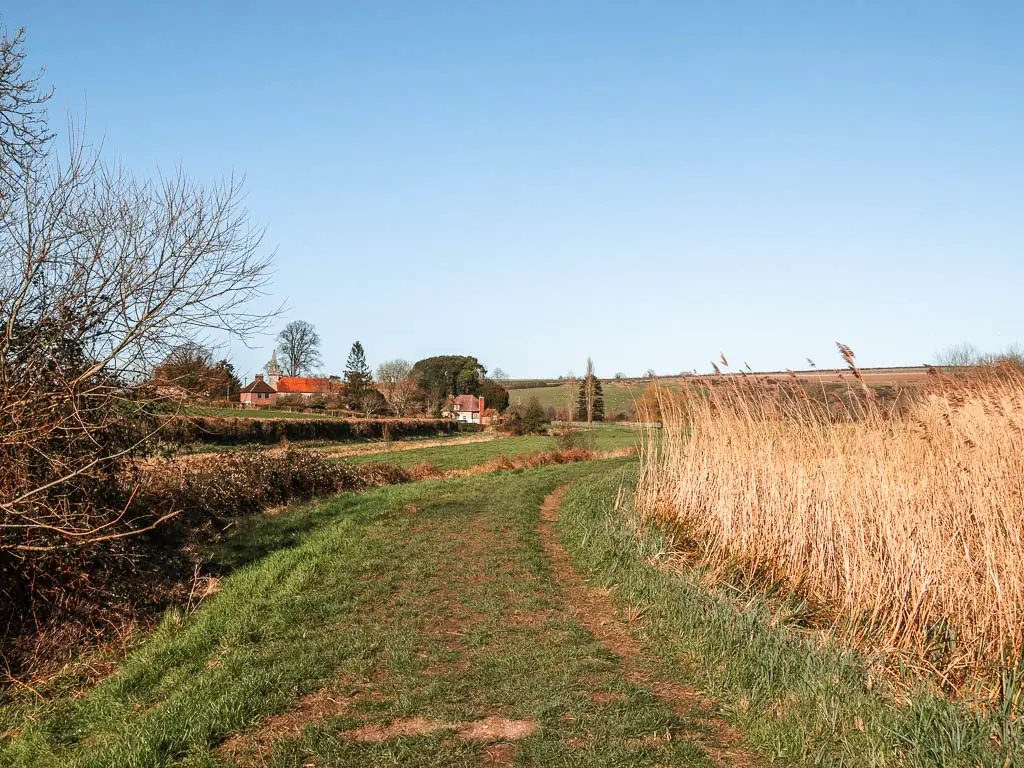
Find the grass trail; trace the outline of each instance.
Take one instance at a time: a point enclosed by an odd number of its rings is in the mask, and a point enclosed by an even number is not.
[[[704,726],[630,680],[618,659],[566,613],[562,588],[553,579],[536,532],[542,500],[556,487],[624,463],[596,462],[381,489],[358,495],[344,495],[327,504],[251,519],[222,554],[224,564],[239,566],[220,591],[191,616],[172,615],[119,673],[85,696],[36,706],[0,746],[0,764],[18,766],[409,766],[505,764],[514,761],[535,765],[712,765],[695,740]]]
[[[1024,730],[1021,726],[1021,688],[1007,681],[1007,701],[999,708],[982,710],[969,700],[956,703],[921,685],[917,688],[891,687],[891,680],[851,649],[821,643],[824,635],[807,622],[808,607],[740,588],[709,588],[705,573],[686,564],[662,533],[641,523],[632,507],[637,465],[628,465],[624,471],[586,479],[570,488],[560,505],[557,529],[576,566],[594,586],[608,586],[621,614],[640,622],[646,652],[658,662],[661,676],[698,689],[716,701],[719,714],[743,732],[745,745],[771,764],[866,768],[905,766],[937,768],[1008,768],[1024,764]]]
[[[346,461],[357,463],[384,461],[404,467],[426,462],[442,470],[463,469],[484,464],[500,457],[512,457],[535,452],[556,450],[560,447],[556,438],[549,436],[530,435],[521,437],[504,437],[492,440],[474,441],[469,443],[440,445],[399,451],[371,453],[345,457]],[[639,445],[643,435],[638,429],[617,425],[590,429],[587,433],[592,435],[595,450],[606,451]]]
[[[0,712],[0,766],[29,767],[327,768],[331,766],[702,766],[743,764],[872,767],[1012,766],[1019,740],[1010,723],[914,690],[898,705],[854,653],[819,645],[794,610],[748,593],[725,594],[708,588],[701,575],[672,558],[665,538],[640,526],[630,507],[637,462],[616,459],[386,487],[244,520],[213,555],[226,574],[221,590],[188,615],[175,613],[108,680],[81,696],[44,689],[50,700],[41,703],[28,693]],[[551,494],[569,485],[557,509]]]

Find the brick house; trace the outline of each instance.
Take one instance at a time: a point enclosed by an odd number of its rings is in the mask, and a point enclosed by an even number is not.
[[[267,376],[271,387],[280,395],[299,396],[307,399],[318,396],[344,393],[344,386],[340,380],[335,377],[306,377],[284,376],[277,360],[275,349],[267,366]]]
[[[279,393],[265,381],[263,374],[257,374],[252,382],[240,391],[240,401],[244,407],[252,407],[271,406],[275,404]]]

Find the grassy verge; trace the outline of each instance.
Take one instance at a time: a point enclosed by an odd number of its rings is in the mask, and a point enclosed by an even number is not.
[[[616,510],[616,499],[631,499],[636,470],[589,479],[570,490],[563,500],[559,529],[574,560],[596,580],[613,589],[622,611],[643,615],[646,641],[668,673],[717,697],[726,717],[745,732],[745,742],[767,758],[802,765],[845,766],[1013,766],[1014,749],[1024,749],[1007,713],[980,714],[918,688],[901,705],[882,692],[886,682],[873,677],[854,654],[822,646],[795,622],[786,619],[786,610],[755,595],[728,595],[711,591],[692,570],[656,566],[670,547],[658,532],[639,530],[628,504]]]
[[[347,458],[351,456],[387,453],[384,449],[385,442],[378,438],[355,438],[341,441],[321,440],[299,440],[289,441],[296,447],[313,450],[322,450],[328,455],[334,458]],[[451,443],[483,441],[495,438],[487,434],[471,435],[460,433],[414,436],[392,441],[392,451],[416,449],[423,447],[444,447]],[[215,453],[238,450],[241,446],[235,445],[205,444],[194,443],[174,447],[174,455],[181,455]],[[252,449],[276,450],[281,446],[249,445]]]
[[[345,457],[346,462],[360,463],[385,461],[401,467],[408,467],[421,463],[429,463],[442,470],[467,468],[483,464],[503,456],[510,457],[541,451],[553,451],[559,448],[558,442],[553,436],[531,436],[502,438],[490,441],[455,445],[444,445],[425,448],[390,452],[384,452]],[[640,444],[641,432],[626,427],[616,426],[591,430],[594,436],[593,446],[596,450],[607,451]]]
[[[120,672],[88,693],[0,711],[9,729],[0,742],[0,764],[15,766],[130,766],[319,765],[466,766],[515,760],[532,765],[712,765],[686,734],[701,731],[701,724],[675,712],[647,690],[631,683],[617,660],[565,614],[561,589],[553,581],[536,534],[540,501],[557,486],[624,465],[622,459],[385,488],[249,520],[218,557],[225,566],[239,566],[195,613],[169,615],[154,636],[127,660]],[[530,733],[498,744],[464,735],[465,724],[516,722]]]

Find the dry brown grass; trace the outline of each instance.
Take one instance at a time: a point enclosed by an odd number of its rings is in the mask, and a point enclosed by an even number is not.
[[[670,522],[685,553],[718,578],[740,579],[802,598],[843,637],[937,677],[946,687],[963,690],[971,683],[998,681],[1000,671],[1018,665],[1024,640],[1024,376],[1019,369],[1000,365],[953,378],[934,373],[928,385],[913,395],[882,406],[860,379],[846,396],[814,397],[798,385],[741,376],[659,392],[664,428],[660,446],[653,438],[646,447],[638,492],[639,508]],[[841,346],[854,374],[853,354]]]
[[[405,473],[407,480],[413,482],[432,479],[447,479],[477,475],[498,471],[507,471],[529,469],[540,467],[635,455],[638,451],[634,445],[628,447],[605,451],[575,448],[564,450],[542,451],[512,456],[501,456],[479,465],[463,468],[443,470],[427,462],[420,463],[403,470],[397,470]],[[383,465],[390,467],[394,465]]]

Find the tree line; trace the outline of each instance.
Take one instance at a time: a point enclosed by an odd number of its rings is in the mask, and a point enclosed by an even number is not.
[[[402,417],[417,413],[438,414],[450,399],[468,393],[484,398],[486,407],[502,413],[509,407],[509,389],[503,382],[507,377],[499,367],[492,377],[475,356],[443,355],[423,359],[413,363],[400,358],[381,362],[373,372],[368,364],[364,346],[357,340],[351,347],[342,376],[336,379],[339,386],[312,399],[295,397],[295,405],[329,405],[371,415],[387,414]],[[241,385],[230,362],[222,359],[215,362],[211,351],[196,343],[188,343],[174,349],[154,371],[153,380],[159,384],[172,384],[189,394],[210,399],[237,399]],[[275,350],[282,374],[295,377],[313,375],[322,364],[321,337],[312,324],[298,319],[286,325],[278,335]],[[578,380],[570,374],[568,381],[569,400],[566,409],[570,420],[590,423],[603,421],[605,417],[603,386],[595,372],[593,360],[588,357],[585,375]],[[285,395],[279,402],[290,403]]]

